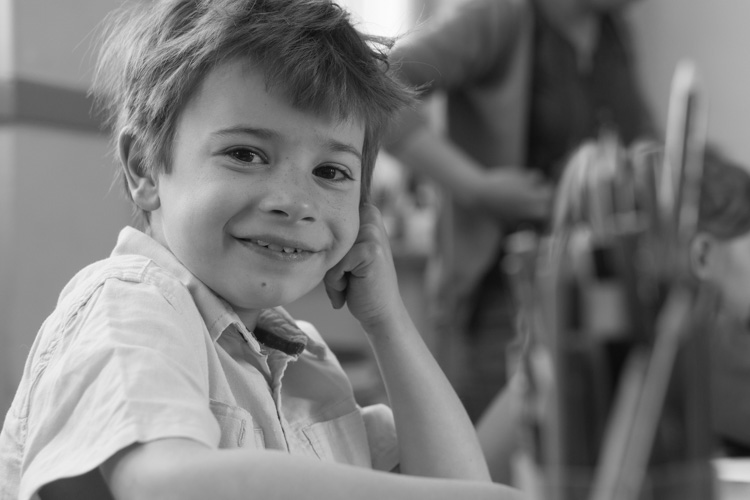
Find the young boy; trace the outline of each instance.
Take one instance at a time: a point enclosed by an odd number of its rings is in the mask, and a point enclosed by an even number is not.
[[[62,291],[57,307],[42,327],[31,350],[17,395],[0,434],[0,499],[58,498],[195,499],[254,498],[397,499],[516,498],[517,492],[491,483],[473,428],[454,393],[416,331],[400,298],[388,241],[378,211],[367,202],[369,181],[382,129],[390,114],[411,97],[388,76],[378,40],[355,31],[344,11],[329,0],[170,0],[141,3],[114,19],[100,58],[94,93],[106,108],[115,135],[126,189],[144,222],[143,231],[125,227],[111,256],[80,271]],[[391,405],[361,408],[355,403],[350,384],[320,335],[310,324],[293,321],[279,306],[293,302],[323,280],[334,307],[346,305],[362,324],[380,367]],[[396,470],[419,478],[382,472]]]
[[[698,231],[691,243],[691,267],[698,278],[707,286],[716,287],[722,299],[722,306],[715,329],[711,334],[712,349],[711,378],[712,413],[714,430],[725,453],[750,455],[750,429],[747,424],[750,413],[750,171],[712,152],[705,161]]]

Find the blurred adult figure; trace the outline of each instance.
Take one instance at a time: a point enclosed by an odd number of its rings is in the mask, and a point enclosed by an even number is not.
[[[514,314],[507,285],[500,269],[504,236],[525,224],[543,228],[549,215],[553,186],[568,154],[585,139],[594,137],[604,128],[616,131],[623,143],[654,136],[655,129],[637,83],[628,32],[620,11],[634,0],[468,0],[418,26],[396,46],[390,59],[405,82],[423,88],[425,97],[438,90],[446,93],[445,135],[430,125],[421,110],[411,110],[401,115],[385,144],[387,150],[417,174],[433,179],[446,193],[437,233],[436,252],[427,273],[434,332],[446,348],[438,353],[472,419],[476,420],[507,379],[506,350],[513,337]]]

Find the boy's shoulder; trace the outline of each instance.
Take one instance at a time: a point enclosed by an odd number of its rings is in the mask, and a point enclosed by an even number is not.
[[[163,295],[172,303],[179,298],[189,298],[189,293],[187,289],[178,278],[147,256],[135,254],[114,255],[88,265],[76,273],[65,286],[58,297],[57,309],[68,309],[84,304],[100,289],[109,281],[114,280],[123,283],[150,285],[149,289],[156,293]]]

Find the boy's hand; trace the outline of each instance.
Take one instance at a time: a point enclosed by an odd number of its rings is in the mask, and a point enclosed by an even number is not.
[[[350,311],[360,322],[366,330],[392,318],[402,306],[389,240],[379,210],[372,204],[363,204],[360,209],[360,227],[358,236],[353,246],[340,262],[327,272],[323,280],[327,294],[334,308],[339,309],[346,303]]]

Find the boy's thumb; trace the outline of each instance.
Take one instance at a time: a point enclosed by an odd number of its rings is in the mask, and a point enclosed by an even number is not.
[[[334,268],[329,271],[325,276],[323,281],[326,293],[332,305],[336,309],[340,309],[346,303],[346,290],[348,283],[346,273],[339,271]]]

